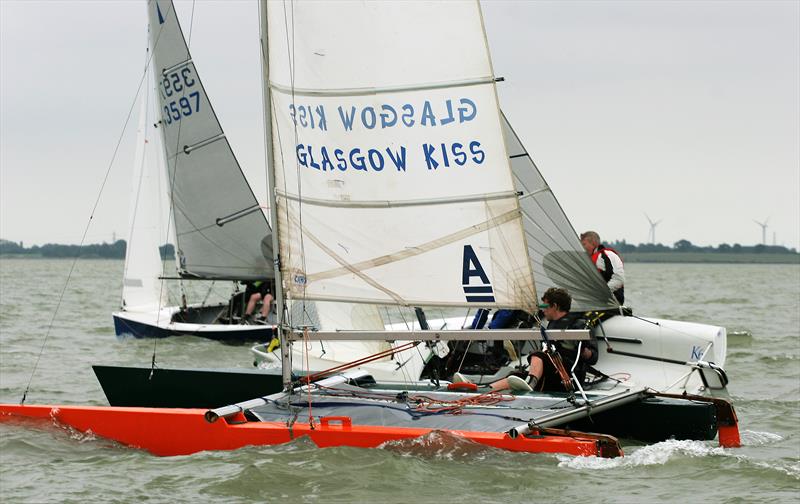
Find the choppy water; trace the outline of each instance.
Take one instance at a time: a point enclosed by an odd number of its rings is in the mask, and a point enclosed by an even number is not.
[[[441,435],[382,449],[318,448],[303,438],[287,445],[163,458],[53,426],[30,428],[0,422],[0,499],[4,502],[176,502],[197,501],[242,502],[265,501],[308,502],[573,502],[800,502],[800,267],[793,265],[717,265],[627,264],[626,296],[638,314],[726,325],[730,335],[727,368],[745,446],[738,449],[720,449],[715,442],[668,441],[649,446],[625,445],[626,457],[614,460],[509,453],[480,447]],[[150,362],[155,342],[115,339],[110,314],[119,304],[122,265],[120,261],[78,261],[31,381],[27,403],[107,404],[90,368],[91,363],[144,365]],[[19,402],[39,354],[72,261],[65,260],[5,260],[0,261],[0,402]],[[226,345],[188,337],[157,341],[157,358],[160,366],[250,366],[248,347]]]

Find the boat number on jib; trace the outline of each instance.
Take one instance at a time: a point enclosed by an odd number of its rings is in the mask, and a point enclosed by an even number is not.
[[[467,302],[494,302],[495,298],[493,294],[493,289],[489,278],[479,260],[471,245],[465,245],[463,250],[462,271],[462,284]],[[477,277],[480,283],[479,285],[474,284],[470,284],[472,277]]]
[[[197,80],[194,75],[191,67],[185,67],[163,75],[159,83],[159,89],[161,96],[163,106],[162,111],[164,122],[168,125],[187,117],[199,111],[200,107],[200,94],[199,90],[190,91],[191,88],[195,86]]]

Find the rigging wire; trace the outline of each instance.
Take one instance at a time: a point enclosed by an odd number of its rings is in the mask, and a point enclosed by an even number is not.
[[[175,216],[174,192],[178,166],[178,149],[180,142],[180,137],[183,121],[179,121],[177,130],[174,161],[169,190],[170,215]],[[186,40],[187,56],[189,52],[191,42],[193,27],[193,21],[196,2],[193,0],[190,18],[188,39]],[[159,338],[154,338],[149,379],[152,379],[156,366],[157,344]],[[187,306],[187,300],[185,287],[182,281],[179,281],[179,287],[181,294],[181,306],[185,309]],[[174,10],[174,3],[170,3],[170,9],[173,16],[175,16],[177,29],[182,36],[182,31],[180,26],[177,22],[177,14]],[[175,237],[176,258],[180,251],[180,247],[178,241],[178,232]],[[163,291],[166,281],[162,279],[160,285],[160,293],[159,298],[163,299]],[[162,313],[161,309],[158,310],[156,325],[159,326]],[[167,228],[167,237],[169,236],[171,224],[173,219],[168,219]],[[162,137],[166,146],[166,130],[162,128]],[[162,260],[162,276],[165,276],[164,264]],[[186,94],[186,88],[183,86],[183,98]],[[157,45],[157,40],[153,48],[153,54]],[[171,15],[169,10],[167,16]],[[167,167],[169,162],[167,159]]]
[[[295,37],[295,23],[294,0],[290,0],[290,19],[287,19],[286,1],[283,2],[284,23],[287,40],[287,61],[289,65],[289,70],[291,94],[291,101],[294,106],[296,97],[295,92],[296,62],[295,61],[296,52]],[[302,176],[298,159],[295,157],[294,167],[297,175],[298,217],[298,223],[300,247],[300,255],[301,267],[304,275],[307,271],[304,241],[303,212],[302,187]],[[306,302],[307,282],[303,282],[302,287],[302,298],[301,303],[303,319],[308,316]],[[293,132],[295,145],[297,145],[299,138],[297,122],[293,120]],[[287,202],[286,206],[287,210],[287,223],[288,221],[289,207]],[[291,27],[291,35],[288,29]]]
[[[80,255],[80,250],[83,246],[96,211],[118,154],[132,115],[148,73],[147,70],[154,54],[149,55],[129,108],[116,144],[106,170],[80,241],[78,248],[78,254],[71,263],[67,278],[60,293],[47,328],[38,354],[19,404],[24,404],[32,382],[54,324],[71,278]],[[163,26],[156,37],[156,43],[160,38]]]
[[[294,1],[290,0],[290,16],[287,20],[287,10],[285,0],[283,4],[284,24],[287,41],[287,62],[289,66],[289,70],[291,93],[291,102],[294,106],[296,96],[295,91],[296,66],[295,61],[296,50],[295,39],[295,22]],[[298,215],[298,223],[300,247],[300,258],[302,272],[304,276],[307,270],[304,239],[302,187],[302,176],[298,159],[295,157],[294,167],[297,175]],[[302,320],[310,320],[310,316],[306,302],[307,294],[307,281],[303,281],[302,285],[301,314]],[[310,350],[308,338],[308,328],[304,327],[304,336],[303,353],[307,375],[310,374],[309,354]],[[293,121],[293,130],[294,142],[297,146],[299,138],[297,122]],[[313,427],[311,412],[311,406],[312,400],[309,388],[308,400],[309,424]],[[287,211],[287,222],[289,222],[289,207],[287,199],[286,207]],[[291,35],[289,31],[291,27]]]

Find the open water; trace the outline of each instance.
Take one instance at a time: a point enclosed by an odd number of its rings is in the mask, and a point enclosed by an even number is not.
[[[430,436],[409,445],[372,449],[338,448],[319,449],[304,438],[282,446],[244,448],[233,452],[206,452],[188,456],[161,458],[51,425],[32,427],[0,422],[0,501],[5,502],[338,502],[425,503],[498,502],[800,502],[800,265],[747,265],[627,264],[626,296],[637,314],[726,325],[729,332],[728,374],[744,443],[740,449],[720,449],[715,442],[668,441],[648,446],[625,443],[625,457],[613,460],[539,454],[518,454],[482,448],[441,436]],[[56,314],[55,310],[73,261],[6,259],[0,261],[0,402],[19,402],[30,380],[27,403],[107,404],[89,364],[147,365],[155,349],[159,366],[250,366],[248,346],[234,346],[188,337],[156,341],[116,340],[110,314],[119,305],[122,261],[78,261]]]

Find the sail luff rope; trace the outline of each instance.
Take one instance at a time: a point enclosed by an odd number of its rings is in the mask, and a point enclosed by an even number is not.
[[[80,254],[80,250],[83,246],[94,216],[106,185],[118,153],[136,104],[147,76],[147,69],[153,56],[151,53],[148,57],[146,64],[127,114],[121,131],[106,170],[80,241],[78,247],[78,254],[74,259],[71,265],[65,282],[54,309],[41,346],[21,399],[19,404],[24,404],[45,347],[64,297],[65,293],[70,281]],[[156,40],[160,38],[161,30],[159,30]]]

